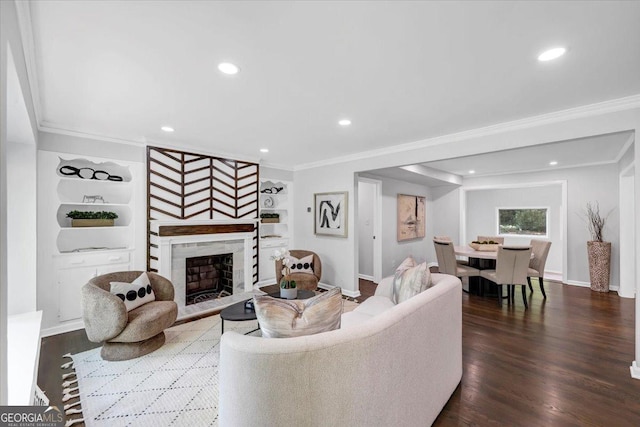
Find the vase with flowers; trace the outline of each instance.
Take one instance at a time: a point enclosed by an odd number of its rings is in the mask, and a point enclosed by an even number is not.
[[[277,262],[278,260],[282,265],[282,277],[279,284],[280,288],[280,296],[284,299],[297,299],[297,289],[295,280],[291,280],[291,266],[290,268],[291,261],[289,252],[285,249],[279,249],[274,251],[271,259]]]

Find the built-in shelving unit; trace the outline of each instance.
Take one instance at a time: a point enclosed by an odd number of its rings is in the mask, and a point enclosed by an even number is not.
[[[140,187],[141,164],[115,161],[42,151],[39,155],[39,202],[41,206],[38,213],[39,241],[39,298],[43,303],[43,328],[60,332],[82,328],[81,288],[93,277],[111,272],[136,269],[145,258],[136,256],[136,246],[141,246],[137,233],[143,235],[138,225],[145,214],[136,210],[136,202],[139,197]],[[118,214],[113,226],[74,227],[67,214],[72,211],[97,212],[110,212]]]
[[[261,179],[260,184],[259,208],[260,214],[278,214],[278,222],[266,222],[274,220],[261,219],[259,226],[260,252],[260,268],[259,285],[267,284],[271,284],[275,282],[275,274],[274,261],[270,259],[276,249],[288,248],[290,241],[290,235],[292,228],[292,186],[291,182]]]
[[[132,221],[131,201],[132,191],[132,176],[128,167],[112,162],[94,162],[84,158],[68,159],[60,158],[56,171],[59,178],[57,193],[59,204],[55,218],[60,228],[56,242],[59,253],[69,253],[94,250],[127,249],[132,248],[132,234],[129,229]],[[117,213],[114,226],[106,227],[73,227],[70,219],[65,216],[72,211],[103,211]]]

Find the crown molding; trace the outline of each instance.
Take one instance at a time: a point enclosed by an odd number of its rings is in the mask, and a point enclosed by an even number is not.
[[[22,48],[26,66],[27,76],[31,98],[33,104],[35,119],[39,127],[42,116],[42,106],[40,100],[40,94],[35,56],[35,47],[33,35],[32,19],[30,11],[30,1],[21,1],[15,0],[16,12],[22,40]]]
[[[640,107],[640,94],[553,112],[465,131],[435,137],[397,145],[314,162],[295,166],[294,171],[309,169],[341,163],[391,155],[408,151],[454,142],[531,128],[539,126],[615,112],[628,110]]]
[[[294,168],[291,166],[273,163],[265,162],[260,162],[260,166],[262,167],[266,167],[274,169],[282,170],[292,172],[294,171]]]
[[[120,144],[139,146],[146,146],[145,142],[112,137],[96,134],[92,134],[87,132],[83,132],[55,127],[49,124],[38,125],[38,131],[69,136],[89,139]]]
[[[256,156],[243,156],[233,153],[222,151],[214,151],[205,149],[202,147],[189,144],[182,144],[178,145],[160,140],[148,140],[143,144],[146,146],[151,146],[168,149],[173,149],[179,151],[188,152],[232,160],[258,164],[259,165],[260,158]]]
[[[152,146],[180,151],[185,151],[205,155],[254,163],[259,163],[259,157],[241,156],[237,154],[227,152],[206,150],[201,147],[188,144],[182,144],[178,145],[166,141],[158,140],[147,140],[145,137],[140,140],[132,140],[105,136],[103,135],[88,133],[48,126],[38,126],[39,131],[81,138],[139,147],[143,147]]]

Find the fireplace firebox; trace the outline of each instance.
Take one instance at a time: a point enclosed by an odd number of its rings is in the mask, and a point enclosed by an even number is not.
[[[216,298],[233,295],[233,253],[212,255],[186,258],[186,297],[185,304],[189,305]]]

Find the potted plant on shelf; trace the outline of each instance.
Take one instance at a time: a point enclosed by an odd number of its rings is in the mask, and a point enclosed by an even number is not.
[[[297,291],[296,282],[290,278],[291,271],[290,266],[291,261],[289,252],[285,249],[279,249],[274,251],[274,253],[271,258],[272,260],[277,261],[281,261],[283,266],[283,275],[281,279],[279,284],[280,288],[280,294],[281,298],[286,299],[297,299]]]
[[[599,292],[609,292],[610,271],[611,243],[603,241],[603,229],[608,215],[604,217],[600,214],[599,205],[597,202],[593,205],[590,201],[586,206],[585,213],[588,227],[592,240],[588,241],[587,245],[591,290]]]
[[[279,223],[279,216],[281,216],[277,213],[266,213],[266,212],[260,214],[261,222],[264,223]]]
[[[113,212],[101,211],[96,212],[90,211],[83,211],[73,210],[66,214],[67,217],[72,219],[72,227],[97,227],[114,226],[114,220],[118,218],[117,214]]]

